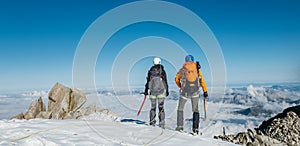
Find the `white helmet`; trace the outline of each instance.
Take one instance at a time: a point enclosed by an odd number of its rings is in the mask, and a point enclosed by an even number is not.
[[[154,65],[161,64],[161,59],[157,57],[155,57],[153,61],[153,63]]]

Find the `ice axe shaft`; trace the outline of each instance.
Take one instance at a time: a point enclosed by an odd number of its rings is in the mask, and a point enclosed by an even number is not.
[[[206,120],[206,97],[204,97],[204,120]]]
[[[137,115],[138,117],[140,113],[146,100],[146,95],[144,95],[144,98],[142,104],[139,109]]]

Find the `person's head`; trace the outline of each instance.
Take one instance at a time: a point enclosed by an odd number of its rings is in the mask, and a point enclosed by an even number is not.
[[[194,62],[194,57],[191,55],[187,55],[185,58],[185,62]]]
[[[155,57],[153,61],[153,64],[156,65],[161,64],[161,59],[159,57]]]

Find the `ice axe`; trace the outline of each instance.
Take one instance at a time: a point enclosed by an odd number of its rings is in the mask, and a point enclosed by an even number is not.
[[[204,103],[204,120],[206,120],[206,98],[205,96],[203,100],[205,101],[203,101]]]
[[[206,97],[204,97],[203,101],[204,99],[203,103],[204,101],[204,107],[203,105],[204,109],[204,120],[206,120]],[[201,69],[201,65],[200,65],[199,61],[196,61],[197,71],[199,75],[199,69]]]
[[[144,98],[142,104],[139,109],[137,115],[138,117],[140,113],[144,104],[146,100],[146,97],[147,95],[143,93],[140,94],[144,94]]]

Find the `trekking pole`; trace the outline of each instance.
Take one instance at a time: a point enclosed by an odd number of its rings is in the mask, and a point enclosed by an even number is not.
[[[142,104],[139,109],[137,115],[138,117],[140,113],[144,104],[146,100],[146,95],[144,95],[144,98]]]
[[[204,120],[206,120],[206,97],[204,97]]]
[[[203,105],[204,109],[204,120],[206,120],[206,97],[204,97],[204,102],[203,100],[204,103],[204,107]],[[198,74],[199,74],[199,70],[201,67],[200,63],[198,62],[200,61],[196,61],[197,69]]]

